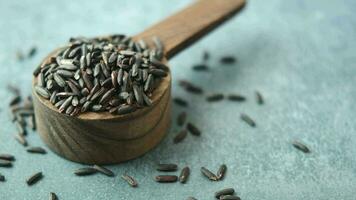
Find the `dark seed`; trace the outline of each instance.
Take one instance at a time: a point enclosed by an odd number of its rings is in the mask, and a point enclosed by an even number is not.
[[[148,70],[147,69],[143,69],[142,72],[142,79],[144,83],[147,79],[148,77]]]
[[[55,104],[57,99],[57,95],[56,97],[57,93],[57,91],[55,91],[51,94],[50,98],[50,102],[53,104]]]
[[[70,115],[73,111],[74,110],[74,106],[70,105],[68,105],[70,106],[66,109],[65,114]],[[72,102],[73,102],[73,101],[72,100]]]
[[[43,87],[45,86],[45,78],[43,73],[40,73],[37,78],[37,85]]]
[[[58,108],[66,101],[66,99],[62,99],[64,100],[61,100],[56,103],[55,104],[54,106]]]
[[[192,197],[188,197],[187,200],[198,200],[196,198]]]
[[[205,61],[209,60],[210,56],[209,52],[208,51],[204,51],[203,56],[203,61]]]
[[[79,100],[77,96],[75,96],[72,101],[72,106],[74,107],[78,106],[79,102]]]
[[[221,63],[226,64],[231,64],[235,63],[236,59],[232,56],[225,56],[221,58],[220,61]]]
[[[216,181],[218,180],[217,176],[209,170],[204,167],[201,167],[201,171],[203,175],[209,179],[209,180]]]
[[[33,76],[38,76],[38,75],[41,71],[41,66],[37,66],[35,70],[33,72]]]
[[[118,106],[120,104],[120,100],[118,99],[114,99],[110,100],[109,104],[112,106]]]
[[[131,105],[123,105],[119,107],[117,113],[117,114],[121,115],[130,113],[136,110],[136,108]]]
[[[15,157],[13,155],[9,154],[0,154],[0,159],[4,160],[13,161],[15,160]]]
[[[178,177],[174,175],[159,175],[155,177],[155,181],[158,182],[165,183],[169,183],[176,182],[178,179]]]
[[[91,54],[89,53],[87,53],[85,57],[86,59],[86,66],[90,66],[91,62]]]
[[[305,145],[302,143],[298,141],[293,141],[293,143],[292,143],[295,148],[305,153],[310,153],[310,149]]]
[[[111,54],[108,60],[108,63],[114,63],[116,61],[117,57],[117,53],[115,52]]]
[[[106,78],[110,77],[110,74],[106,66],[102,61],[100,64],[101,70],[103,73],[103,74]]]
[[[100,73],[101,68],[100,64],[96,64],[96,65],[94,69],[94,75],[93,73],[94,77],[97,77]]]
[[[70,48],[67,48],[67,49],[63,51],[62,56],[63,58],[67,58],[69,54],[70,50]]]
[[[32,116],[30,116],[28,120],[28,125],[27,125],[30,129],[35,130],[36,130],[37,126],[36,128],[36,123],[34,115]]]
[[[89,75],[85,72],[83,74],[83,79],[85,84],[90,91],[93,87],[93,84]]]
[[[71,63],[67,63],[69,64],[63,64],[58,67],[58,69],[68,70],[73,71],[77,70],[78,68],[78,67]],[[57,72],[61,70],[59,70],[56,72],[59,73]]]
[[[138,182],[132,177],[128,175],[124,174],[120,177],[123,179],[132,187],[136,187],[138,186]]]
[[[66,82],[64,80],[59,74],[55,73],[53,76],[53,77],[55,81],[58,85],[59,86],[63,88],[66,86]]]
[[[32,57],[36,54],[37,50],[37,48],[36,47],[32,47],[29,51],[28,56],[29,58]]]
[[[219,200],[241,200],[240,197],[232,195],[225,195],[221,196]]]
[[[97,112],[98,111],[102,111],[103,110],[103,106],[101,105],[92,105],[91,110],[92,111]]]
[[[67,81],[67,84],[75,95],[79,95],[80,93],[80,92],[77,86],[70,81]]]
[[[106,92],[102,97],[99,102],[99,104],[103,104],[107,102],[111,99],[115,92],[115,88],[112,88]]]
[[[186,91],[194,94],[201,94],[203,93],[203,89],[197,86],[193,85],[189,85],[185,87]]]
[[[117,80],[118,76],[118,71],[112,71],[111,76],[112,84],[114,87],[115,88],[119,87],[118,86],[118,78]]]
[[[0,182],[5,182],[5,180],[6,180],[4,175],[0,174]]]
[[[107,88],[111,88],[112,84],[112,81],[111,77],[106,79],[101,83],[101,86]]]
[[[143,99],[145,103],[147,106],[151,106],[152,104],[152,100],[144,93],[142,93]]]
[[[21,100],[21,96],[19,95],[17,95],[13,98],[12,98],[9,104],[11,106],[18,104]]]
[[[136,54],[134,51],[126,50],[121,50],[119,53],[126,56],[132,56]]]
[[[252,127],[255,127],[256,125],[256,124],[252,118],[251,118],[247,115],[242,113],[240,116],[242,120]]]
[[[181,98],[177,97],[172,100],[178,105],[183,107],[187,107],[188,106],[188,102],[185,100]]]
[[[32,185],[36,183],[41,179],[43,178],[43,176],[42,172],[37,172],[39,173],[36,173],[29,177],[26,181],[27,185],[31,186]]]
[[[243,96],[236,94],[230,94],[232,95],[228,95],[228,100],[233,101],[241,102],[246,100],[247,99]]]
[[[209,67],[207,65],[203,64],[197,64],[199,65],[194,65],[192,68],[193,70],[198,71],[208,71],[209,69]]]
[[[179,182],[182,183],[186,183],[186,181],[187,181],[190,174],[190,168],[188,167],[184,167],[181,172],[179,178]]]
[[[169,172],[176,171],[178,167],[176,164],[158,164],[156,168],[158,172],[159,171],[167,171]]]
[[[88,110],[91,104],[91,101],[86,101],[82,107],[81,110],[81,112],[84,112]]]
[[[69,78],[74,77],[74,73],[70,71],[64,70],[57,70],[57,72],[55,72],[63,77]]]
[[[152,74],[149,74],[144,86],[144,91],[146,92],[151,90],[152,89],[152,85],[154,80],[154,78]]]
[[[0,159],[0,167],[12,167],[12,162],[8,160],[6,160]]]
[[[177,123],[179,126],[183,126],[185,122],[187,117],[187,113],[183,111],[183,112],[180,113],[177,118]]]
[[[62,66],[63,65],[72,65],[76,66],[73,64],[75,61],[76,60],[62,58],[59,56],[56,58],[59,59],[59,62],[56,63],[60,66],[57,68],[62,68]],[[75,67],[71,67],[69,68],[73,68]],[[63,68],[67,68],[65,67],[63,67]]]
[[[136,77],[138,75],[138,71],[139,67],[137,64],[134,64],[132,68],[132,77]]]
[[[82,48],[79,46],[77,47],[76,47],[70,51],[70,52],[68,56],[70,58],[71,58],[75,57],[80,50]]]
[[[49,200],[58,200],[58,198],[56,194],[52,192],[50,192],[50,195]]]
[[[151,69],[150,71],[149,69],[149,74],[151,74],[156,77],[163,77],[167,76],[167,72],[163,71],[165,70],[157,69]]]
[[[196,136],[200,136],[201,135],[201,131],[194,125],[191,123],[187,123],[187,130],[192,134]]]
[[[255,92],[257,103],[261,105],[264,104],[264,100],[263,97],[260,92],[257,91]]]
[[[205,99],[209,102],[214,102],[223,100],[224,96],[223,94],[213,94],[209,96]]]
[[[150,60],[152,65],[158,68],[163,70],[168,71],[169,67],[168,69],[168,66],[167,66],[163,63],[156,59],[152,59]]]
[[[90,91],[89,95],[87,95],[87,99],[92,99],[92,96],[99,91],[101,86],[100,85],[99,83],[96,83],[92,89]]]
[[[83,97],[79,99],[79,103],[77,104],[82,105],[83,105],[87,102],[87,98],[85,97]],[[72,100],[72,104],[73,106],[73,102]]]
[[[49,99],[50,98],[50,94],[47,89],[44,88],[39,86],[35,86],[35,90],[37,94],[46,99]]]
[[[61,112],[61,113],[65,111],[71,103],[73,98],[73,96],[71,96],[67,98],[64,102],[59,108],[59,112]]]
[[[118,73],[117,77],[118,75],[117,79],[118,85],[121,86],[122,85],[124,70],[123,69],[119,69]]]
[[[222,180],[224,178],[227,168],[228,167],[224,164],[220,166],[217,172],[217,176],[218,180]]]
[[[29,147],[27,150],[27,152],[31,153],[46,154],[47,153],[46,150],[41,147]]]
[[[57,97],[61,98],[65,98],[75,95],[74,93],[70,92],[59,92],[61,93],[57,93],[56,96]]]
[[[182,142],[186,137],[188,132],[186,131],[188,130],[182,130],[174,137],[173,142],[176,144]]]
[[[221,190],[220,190],[216,192],[215,193],[215,197],[219,199],[222,195],[231,195],[235,193],[235,190],[232,188],[226,188]]]
[[[106,88],[103,87],[101,88],[95,93],[94,94],[90,99],[91,101],[95,101],[96,99],[100,97],[106,92]]]
[[[127,92],[121,92],[120,94],[119,92],[119,97],[121,100],[125,100],[129,97],[129,93]]]
[[[134,95],[136,100],[139,105],[142,105],[143,103],[142,89],[138,87],[135,83],[133,86]]]
[[[99,171],[91,167],[83,167],[85,168],[80,168],[76,170],[75,170],[74,174],[78,176],[85,176],[94,174],[98,172]]]
[[[110,177],[113,177],[114,175],[114,173],[110,170],[104,167],[98,165],[94,165],[93,168],[97,170],[97,171]]]
[[[84,88],[81,90],[81,94],[84,96],[88,96],[90,92],[89,91],[87,88]]]

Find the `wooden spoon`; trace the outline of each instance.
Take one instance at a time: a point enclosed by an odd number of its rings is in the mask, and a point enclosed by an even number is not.
[[[52,150],[64,158],[77,162],[88,164],[106,164],[117,163],[138,157],[154,147],[160,142],[167,132],[170,126],[171,98],[171,73],[163,79],[152,95],[153,105],[149,107],[142,108],[132,113],[124,115],[113,115],[107,112],[87,112],[74,117],[59,113],[57,109],[48,101],[38,96],[34,90],[35,78],[32,85],[32,92],[38,131],[42,139],[49,147]],[[134,39],[142,38],[146,41],[150,41],[153,36],[158,36],[162,41],[165,47],[165,57],[164,62],[203,36],[239,11],[245,4],[245,0],[200,0],[183,10],[155,25],[134,37]],[[41,65],[49,61],[50,57],[60,50],[58,48],[44,60]]]

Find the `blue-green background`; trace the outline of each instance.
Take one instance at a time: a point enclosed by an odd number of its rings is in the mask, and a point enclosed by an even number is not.
[[[189,120],[197,124],[203,133],[200,138],[189,135],[182,144],[172,145],[172,138],[179,129],[173,122],[170,132],[159,146],[139,159],[110,167],[118,176],[111,178],[98,174],[91,177],[75,177],[72,172],[82,165],[67,161],[50,152],[46,155],[29,155],[13,138],[16,129],[9,119],[7,106],[12,96],[6,91],[6,83],[18,85],[24,94],[30,94],[31,72],[46,54],[72,36],[92,36],[116,33],[136,34],[154,23],[189,4],[192,0],[152,0],[148,1],[126,0],[86,1],[0,0],[0,152],[13,154],[17,157],[13,169],[0,168],[0,172],[6,176],[7,181],[0,184],[0,200],[47,199],[49,192],[56,192],[61,200],[122,199],[184,199],[190,195],[200,199],[214,199],[213,192],[224,187],[234,187],[243,200],[328,199],[340,199],[351,200],[356,198],[356,92],[356,0],[250,0],[242,13],[170,61],[173,75],[173,97],[183,97],[189,101]],[[240,93],[248,97],[247,103],[233,103],[226,101],[210,104],[205,101],[204,97],[188,94],[178,86],[178,80],[184,78],[202,86],[209,92]],[[192,174],[187,184],[158,184],[153,181],[153,176],[158,174],[153,167],[156,162],[178,162],[180,169],[186,165],[191,166]],[[199,168],[204,165],[215,171],[222,162],[228,165],[227,177],[222,182],[210,182],[200,174]],[[208,50],[212,55],[209,65],[213,68],[208,73],[191,71],[191,65],[200,63],[203,50]],[[27,51],[34,45],[38,47],[38,53],[32,58],[21,62],[15,60],[16,50]],[[25,179],[36,171],[43,171],[44,179],[32,187],[26,186]],[[312,154],[305,154],[293,148],[291,142],[296,138],[311,147]],[[227,53],[238,57],[238,62],[231,66],[221,66],[218,59]],[[138,179],[139,187],[135,189],[129,187],[119,176],[125,172]],[[258,128],[250,128],[238,118],[241,112],[245,112],[256,120]],[[261,91],[267,101],[263,106],[256,105],[253,95],[255,90]],[[31,145],[44,146],[37,134],[31,133],[28,139]],[[184,109],[173,104],[173,118]]]

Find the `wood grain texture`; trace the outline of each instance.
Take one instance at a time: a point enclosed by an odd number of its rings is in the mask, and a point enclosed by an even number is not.
[[[67,159],[77,162],[87,164],[111,164],[121,162],[138,157],[154,147],[162,140],[169,128],[170,122],[170,102],[168,99],[171,93],[167,92],[162,100],[165,101],[162,105],[154,107],[149,113],[159,116],[158,119],[147,124],[142,124],[134,123],[130,120],[122,122],[121,120],[113,120],[112,123],[117,121],[118,127],[123,124],[127,126],[140,126],[144,129],[149,129],[145,132],[138,132],[142,135],[138,137],[128,139],[124,139],[117,137],[110,137],[105,133],[116,132],[118,136],[125,134],[130,136],[130,128],[126,129],[105,129],[105,131],[97,131],[103,128],[101,123],[96,120],[89,121],[74,117],[69,116],[54,112],[44,104],[40,103],[38,98],[34,98],[36,119],[42,123],[38,123],[38,131],[41,138],[49,147],[54,152]],[[137,116],[140,118],[147,118],[145,116]]]
[[[171,102],[171,75],[168,71],[168,75],[162,79],[160,84],[154,91],[151,98],[153,103],[151,107],[145,107],[129,114],[121,115],[113,115],[107,112],[86,112],[73,117],[61,113],[48,101],[38,96],[34,91],[35,79],[33,81],[32,93],[38,131],[43,141],[55,152],[59,155],[73,161],[88,164],[111,164],[121,162],[138,157],[154,147],[159,143],[168,131],[170,123],[171,110],[170,106]],[[184,48],[191,44],[241,9],[244,4],[243,0],[203,0],[198,2],[138,35],[133,39],[142,38],[150,41],[153,36],[157,36],[163,41],[165,48],[165,55],[168,59]],[[53,52],[42,62],[41,66],[48,62],[51,56],[56,54],[60,49]],[[167,58],[162,61],[167,64]]]
[[[186,48],[224,22],[243,8],[245,4],[245,0],[200,0],[187,8],[154,25],[136,36],[138,38],[142,38],[149,40],[154,36],[160,37],[165,46],[165,54],[167,59],[171,58],[182,50]]]

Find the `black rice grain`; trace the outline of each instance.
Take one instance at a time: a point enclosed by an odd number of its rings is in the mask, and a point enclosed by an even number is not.
[[[83,167],[85,168],[80,168],[76,170],[75,170],[74,174],[78,176],[85,176],[94,174],[98,172],[99,171],[91,167]]]
[[[295,148],[305,153],[310,153],[310,149],[304,144],[298,141],[293,141],[293,143],[292,143]]]
[[[187,130],[192,134],[196,136],[200,136],[201,135],[201,131],[193,124],[189,122],[187,124]]]
[[[252,127],[256,127],[256,123],[255,122],[252,118],[247,115],[242,113],[240,116],[242,120]]]
[[[136,187],[138,186],[138,182],[132,177],[126,174],[124,174],[120,177],[123,179],[132,187]]]
[[[216,175],[209,170],[204,167],[201,167],[201,173],[210,180],[215,181],[219,180],[218,179]]]
[[[176,171],[178,167],[176,164],[171,164],[172,163],[168,164],[158,164],[156,168],[157,171],[165,171],[169,172]]]
[[[27,185],[30,186],[36,183],[43,178],[43,176],[42,172],[38,172],[34,174],[29,177],[26,181]]]

